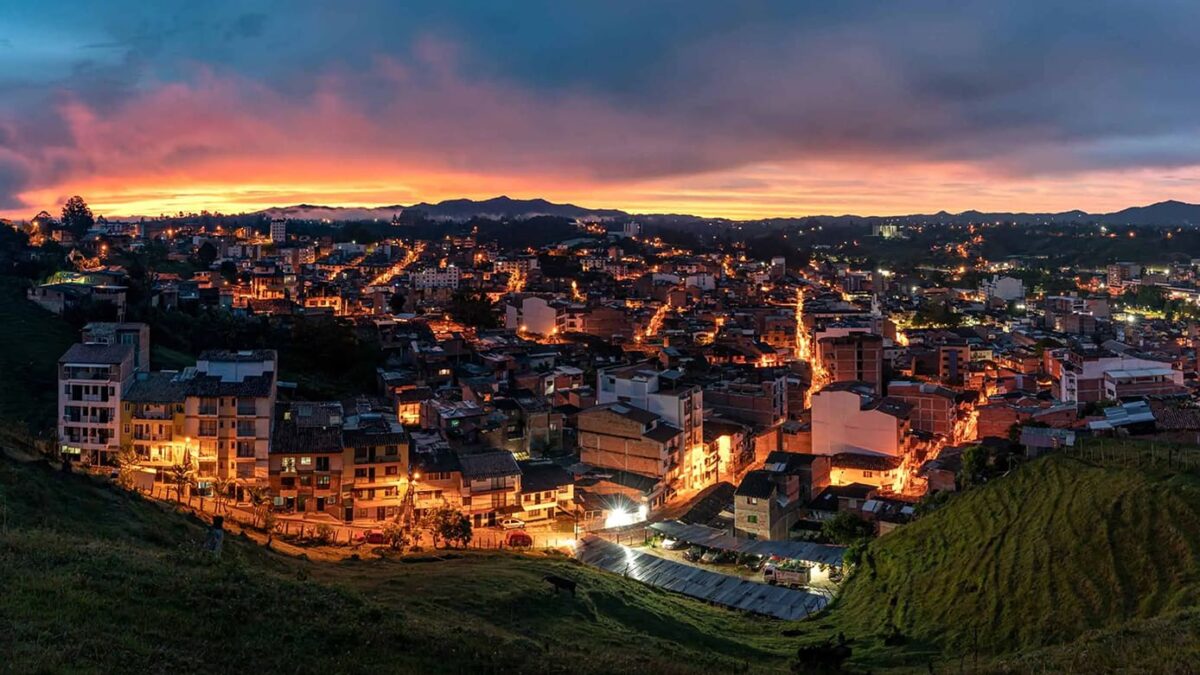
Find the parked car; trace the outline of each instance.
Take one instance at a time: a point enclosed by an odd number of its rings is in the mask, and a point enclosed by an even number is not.
[[[510,530],[523,529],[526,524],[522,520],[515,518],[506,518],[500,522],[501,527],[506,530]]]
[[[371,530],[366,533],[365,538],[366,543],[373,545],[382,545],[387,542],[383,530]]]
[[[662,540],[661,545],[664,550],[679,550],[685,548],[686,544],[680,540],[667,537]]]
[[[683,553],[684,560],[695,562],[699,561],[704,554],[704,549],[697,546],[693,546]]]
[[[765,563],[765,559],[761,556],[751,554],[747,554],[740,557],[738,562],[744,566],[748,570],[753,571],[757,571],[761,569]]]
[[[702,555],[700,561],[703,563],[712,564],[732,562],[735,558],[734,554],[716,549],[711,549]]]
[[[505,538],[505,545],[512,548],[529,548],[533,546],[533,537],[526,532],[520,530],[508,532]]]

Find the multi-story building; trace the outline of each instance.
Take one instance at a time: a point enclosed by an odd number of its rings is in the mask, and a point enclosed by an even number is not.
[[[73,345],[58,361],[58,416],[57,431],[62,452],[95,463],[114,463],[121,444],[121,404],[125,391],[134,376],[135,348],[129,344],[80,343]]]
[[[895,398],[876,396],[872,387],[865,383],[848,382],[829,385],[814,395],[812,401],[812,438],[813,454],[834,455],[845,453],[882,455],[894,457],[903,454],[910,423],[911,405]]]
[[[148,324],[136,322],[93,322],[86,324],[82,332],[82,342],[87,343],[110,344],[130,344],[134,349],[134,370],[139,371],[148,371],[150,364],[150,333]]]
[[[581,462],[593,468],[626,471],[666,482],[677,475],[683,462],[683,432],[657,414],[623,403],[608,403],[579,412],[577,419],[577,431]]]
[[[684,433],[683,444],[685,450],[703,444],[703,393],[699,386],[681,382],[682,376],[677,370],[656,371],[647,363],[602,370],[597,373],[597,404],[622,402],[658,415]]]
[[[273,243],[282,243],[286,241],[287,237],[287,224],[285,219],[273,219],[270,224],[270,238]]]
[[[1171,385],[1183,386],[1183,372],[1171,369],[1168,363],[1127,354],[1110,352],[1106,350],[1090,351],[1070,350],[1062,358],[1057,399],[1069,402],[1096,402],[1112,395],[1128,395],[1139,392],[1130,385],[1118,387],[1119,382],[1127,385],[1146,384],[1152,385],[1143,393],[1157,393],[1168,380]],[[1106,373],[1117,373],[1114,377],[1106,378]],[[1153,380],[1162,380],[1164,384],[1155,384]]]
[[[196,464],[199,490],[205,491],[215,478],[235,479],[241,486],[268,484],[269,454],[276,395],[277,354],[273,350],[226,351],[210,350],[201,354],[195,367],[180,373],[179,380],[185,388],[183,433]]]
[[[525,511],[521,501],[522,490],[520,469],[511,453],[503,450],[493,450],[481,452],[464,452],[457,454],[462,474],[461,511],[470,518],[474,527],[494,526],[507,517],[516,517]]]
[[[276,508],[284,512],[313,514],[324,513],[337,518],[344,518],[344,510],[340,502],[346,454],[343,443],[343,408],[339,402],[296,402],[279,406],[269,456],[269,481]]]
[[[564,332],[566,326],[569,304],[560,300],[533,295],[520,294],[510,297],[505,306],[505,326],[508,330],[545,336],[555,335]]]
[[[360,522],[383,521],[397,517],[401,512],[405,492],[409,486],[409,438],[399,420],[392,413],[366,411],[346,416],[343,427],[343,441],[345,454],[343,460],[343,483],[344,489],[343,516],[346,521]]]
[[[932,383],[912,382],[891,382],[888,387],[888,396],[904,401],[912,406],[910,417],[912,429],[940,435],[949,439],[954,439],[957,416],[957,394],[952,390]]]
[[[459,287],[461,279],[461,270],[453,264],[443,268],[427,268],[410,274],[409,281],[412,288],[420,290],[438,288],[444,288],[455,289]]]
[[[179,373],[171,371],[153,373],[138,372],[125,393],[122,404],[122,444],[128,443],[136,453],[140,466],[155,473],[155,482],[169,482],[168,469],[185,461],[188,448],[187,438],[184,433],[184,404],[187,389],[179,379]]]
[[[823,338],[818,341],[818,355],[831,382],[864,382],[871,385],[876,394],[883,394],[883,337],[868,333],[853,333],[845,335]]]
[[[816,455],[777,451],[768,456],[762,469],[749,471],[735,491],[734,508],[734,535],[753,539],[789,541],[791,528],[799,519],[801,508],[830,484],[830,457]]]
[[[705,389],[705,403],[717,413],[725,417],[757,427],[772,427],[784,421],[788,416],[787,370],[781,369],[753,369],[732,380],[723,381]]]

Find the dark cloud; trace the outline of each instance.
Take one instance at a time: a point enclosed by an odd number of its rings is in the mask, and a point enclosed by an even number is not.
[[[73,68],[25,76],[19,104],[0,102],[0,118],[44,141],[48,129],[71,129],[56,140],[9,147],[25,166],[20,182],[11,166],[1,199],[13,200],[12,190],[96,166],[102,158],[69,159],[71,147],[88,145],[59,109],[65,96],[100,121],[128,116],[130,107],[171,86],[205,93],[212,77],[223,82],[210,117],[231,125],[226,145],[217,129],[173,143],[141,142],[159,151],[145,161],[178,162],[247,151],[251,121],[279,116],[296,145],[312,152],[371,152],[436,156],[451,166],[538,167],[616,180],[696,174],[763,162],[849,157],[964,162],[1011,174],[1199,165],[1200,89],[1191,85],[1200,62],[1194,36],[1200,28],[1200,3],[1184,0],[1070,2],[1066,0],[791,3],[732,3],[721,1],[631,3],[532,1],[518,4],[479,2],[400,3],[364,0],[349,10],[318,2],[252,3],[233,12],[197,3],[173,5],[116,0],[101,7],[80,2],[76,14],[46,8],[13,18],[17,32],[35,36],[49,25],[66,32]],[[205,107],[204,98],[180,95],[189,105]],[[308,126],[313,118],[340,123]],[[138,161],[132,149],[121,161]]]

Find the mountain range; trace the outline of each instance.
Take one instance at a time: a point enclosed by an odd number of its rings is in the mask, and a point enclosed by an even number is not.
[[[370,220],[390,220],[406,211],[420,211],[428,218],[436,220],[459,221],[477,217],[496,219],[518,219],[539,216],[551,216],[575,219],[615,220],[635,218],[649,222],[684,224],[691,222],[734,222],[728,219],[710,218],[681,214],[634,214],[614,209],[593,209],[570,204],[558,204],[542,199],[517,199],[502,196],[484,200],[456,199],[432,203],[422,202],[408,206],[398,205],[371,207],[340,207],[304,204],[266,209],[256,213],[273,218],[339,221]],[[1149,205],[1132,207],[1109,213],[1089,213],[1079,210],[1050,213],[998,212],[965,211],[960,213],[913,214],[890,216],[828,215],[764,219],[755,222],[779,223],[814,220],[834,224],[910,223],[944,223],[948,224],[995,221],[1026,223],[1074,222],[1114,225],[1200,226],[1200,205],[1170,200]]]

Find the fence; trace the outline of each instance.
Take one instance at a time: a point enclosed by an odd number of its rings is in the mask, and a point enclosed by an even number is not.
[[[1200,447],[1166,442],[1125,440],[1097,438],[1063,449],[1064,454],[1094,463],[1114,466],[1148,468],[1157,468],[1169,470],[1193,472],[1200,471]]]

